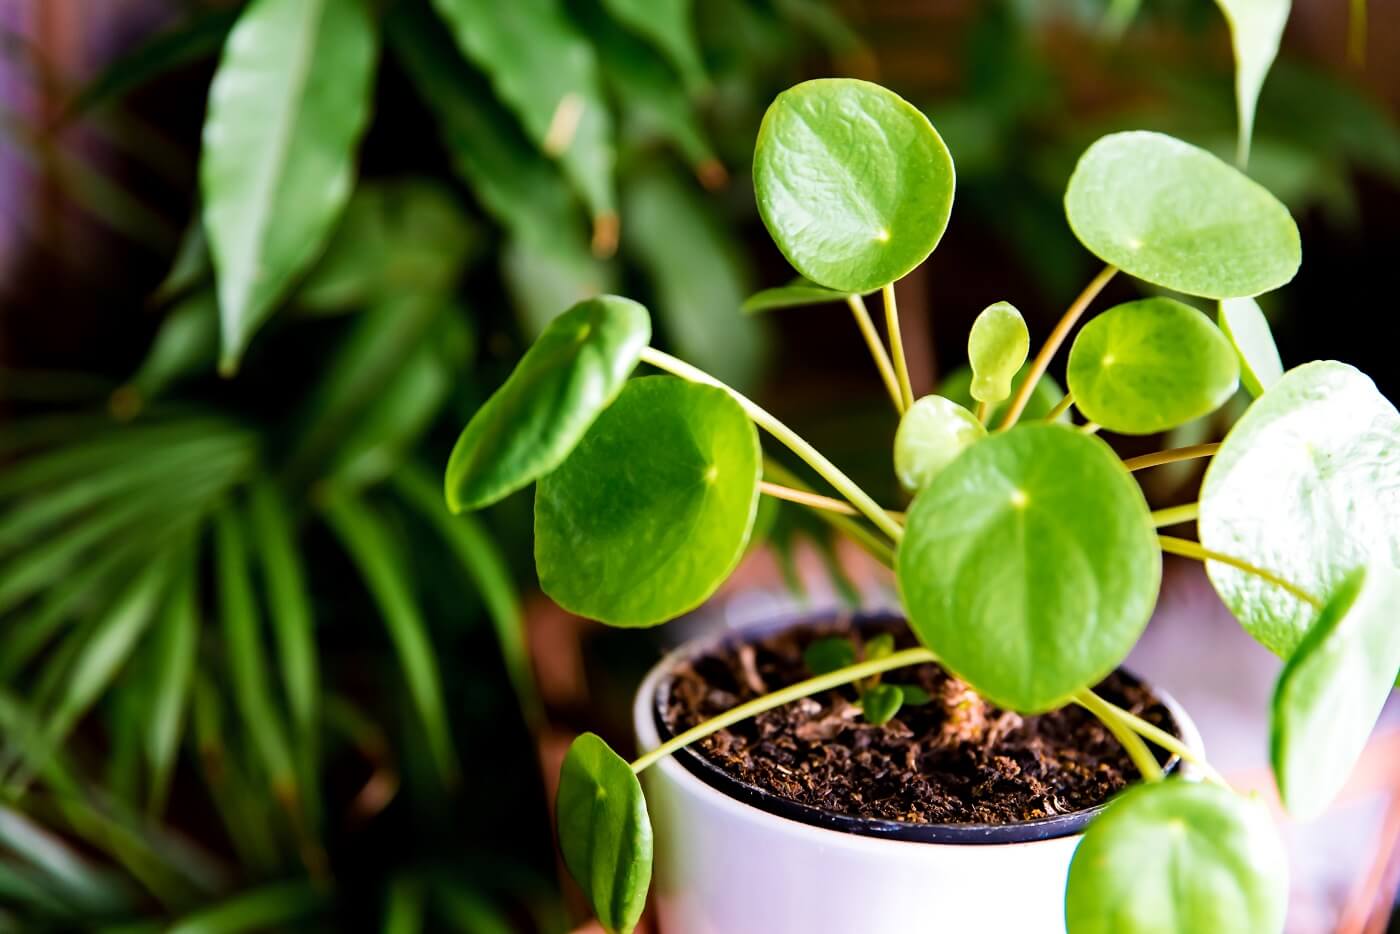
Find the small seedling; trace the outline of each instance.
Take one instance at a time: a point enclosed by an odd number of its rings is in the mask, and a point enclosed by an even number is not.
[[[591,734],[577,740],[561,774],[559,834],[566,861],[609,931],[630,931],[644,901],[651,868],[651,831],[637,775],[659,760],[735,721],[843,685],[854,685],[866,720],[880,724],[928,696],[884,674],[935,661],[997,706],[1029,715],[1076,703],[1106,723],[1144,777],[1090,825],[1071,867],[1065,909],[1070,932],[1277,932],[1282,926],[1287,882],[1278,840],[1260,802],[1236,794],[1182,741],[1100,698],[1091,688],[1123,662],[1156,607],[1164,552],[1202,560],[1221,598],[1250,634],[1287,660],[1273,703],[1273,765],[1285,805],[1307,815],[1327,805],[1350,770],[1400,668],[1400,637],[1387,612],[1400,598],[1400,415],[1363,374],[1339,362],[1315,362],[1284,371],[1253,297],[1288,283],[1302,259],[1297,229],[1287,210],[1267,190],[1208,152],[1156,132],[1112,133],[1089,146],[1067,183],[1066,218],[1082,244],[1105,263],[1027,364],[1028,334],[1018,311],[999,301],[978,317],[967,344],[970,363],[933,396],[913,400],[892,285],[930,255],[945,230],[955,191],[952,157],[928,119],[889,90],[858,80],[821,80],[799,85],[776,98],[761,127],[754,164],[755,197],[770,234],[804,280],[753,297],[749,312],[844,302],[851,310],[901,421],[893,443],[893,470],[914,499],[905,512],[887,509],[801,437],[757,404],[695,367],[652,347],[646,309],[618,297],[592,298],[557,318],[463,432],[446,473],[446,499],[455,509],[482,507],[535,480],[536,561],[542,588],[564,608],[618,626],[654,626],[694,608],[718,589],[748,548],[761,494],[802,502],[892,568],[916,648],[895,650],[892,637],[817,641],[805,653],[812,678],[745,703],[626,763]],[[1219,409],[1242,380],[1256,399],[1222,442],[1122,459],[1095,432],[1160,433]],[[1187,301],[1154,296],[1112,307],[1086,322],[1070,344],[1066,395],[1045,372],[1107,282],[1120,272],[1150,287],[1220,302],[1220,325]],[[1212,456],[1198,503],[1153,513],[1134,475],[1143,468]],[[759,430],[795,454],[829,485],[831,496],[799,489],[761,457]],[[1207,781],[1165,778],[1148,743],[1193,763]],[[874,329],[864,296],[882,294],[890,348]],[[1158,528],[1197,518],[1200,542],[1160,534]],[[628,380],[638,361],[668,374]]]

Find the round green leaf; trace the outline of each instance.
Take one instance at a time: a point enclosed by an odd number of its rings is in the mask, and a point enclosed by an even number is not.
[[[785,308],[806,306],[846,301],[849,293],[829,289],[806,280],[800,277],[788,285],[763,290],[748,297],[741,306],[743,313],[750,314]]]
[[[603,928],[609,932],[632,932],[644,908],[652,872],[653,840],[645,799],[639,782],[629,765],[593,733],[583,733],[571,745],[562,765],[556,803],[559,844],[567,867],[583,891]]]
[[[761,455],[755,427],[728,392],[666,375],[633,380],[596,422],[566,461],[538,484],[535,509],[535,557],[542,589],[566,610],[616,626],[637,627],[655,625],[693,609],[711,595],[735,567],[745,548],[758,507]]]
[[[1253,297],[1222,300],[1219,304],[1219,324],[1222,331],[1234,346],[1240,362],[1241,379],[1251,396],[1258,398],[1284,374],[1281,358],[1267,320]]]
[[[910,492],[916,492],[924,488],[965,449],[987,436],[986,429],[972,412],[944,397],[932,395],[920,398],[902,417],[894,440],[894,466],[901,485]]]
[[[904,695],[900,687],[884,684],[879,684],[865,691],[860,698],[860,704],[865,721],[873,725],[880,725],[886,723],[896,715],[904,703]]]
[[[809,644],[803,652],[803,662],[809,673],[814,676],[825,674],[855,664],[855,652],[853,644],[847,637],[833,636],[818,639]]]
[[[1271,747],[1273,768],[1282,799],[1291,813],[1306,820],[1321,814],[1340,791],[1363,750],[1400,671],[1400,626],[1395,626],[1395,609],[1400,606],[1400,572],[1383,559],[1346,577],[1289,660],[1278,681],[1273,700]]]
[[[1144,629],[1156,599],[1162,563],[1149,510],[1136,483],[1104,442],[1063,425],[1024,422],[1012,430],[992,436],[965,451],[913,502],[898,555],[897,578],[912,629],[946,666],[996,704],[1023,712],[1040,712],[1059,705],[1074,692],[1103,678],[1121,662]]]
[[[446,498],[453,512],[481,508],[525,486],[556,468],[571,452],[599,414],[615,399],[651,338],[651,324],[646,308],[632,301],[611,295],[582,301],[550,323],[520,361],[506,383],[489,398],[463,430],[450,457],[446,475]]]
[[[980,402],[997,403],[1005,401],[1011,395],[1011,382],[1025,362],[1029,351],[1029,333],[1021,313],[1008,302],[1002,301],[989,306],[980,313],[970,329],[968,348],[968,356],[974,376],[971,388],[972,395]]]
[[[867,293],[904,276],[928,256],[942,237],[951,209],[955,184],[953,161],[939,134],[921,112],[894,93],[873,83],[852,79],[822,79],[803,82],[778,95],[762,121],[754,153],[754,185],[759,212],[778,247],[801,274],[816,283],[846,293]]]
[[[1239,368],[1235,352],[1220,330],[1201,312],[1176,300],[1158,297],[1126,303],[1110,309],[1084,326],[1072,346],[1065,375],[1076,404],[1085,417],[1111,430],[1129,434],[1148,434],[1164,431],[1214,411],[1233,395],[1238,386]]]
[[[1164,134],[1140,131],[1109,134],[1091,145],[1081,158],[1069,182],[1065,202],[1069,224],[1082,244],[1103,260],[1140,279],[1181,292],[1213,298],[1256,295],[1276,288],[1292,279],[1302,259],[1298,230],[1287,209],[1267,190],[1210,153]]]
[[[1036,384],[1022,417],[1026,421],[1045,418],[1064,397],[1064,392],[1052,376],[1044,373]],[[938,386],[939,394],[969,409],[975,407],[977,403],[971,392],[973,373],[969,366],[961,366],[949,373]],[[1006,402],[991,404],[988,416],[988,424],[997,424],[1004,410]],[[1013,379],[1011,385],[1013,394],[1018,391],[1028,374],[1028,370],[1022,369]],[[1060,421],[1068,422],[1069,417],[1067,412],[1059,417]]]
[[[1287,905],[1288,871],[1282,843],[1265,807],[1217,785],[1174,778],[1134,787],[1122,794],[1092,823],[1076,851],[1070,868],[1065,903],[1067,934],[1197,934],[1228,931],[1234,934],[1276,934],[1282,930]]]
[[[1201,541],[1207,548],[1243,559],[1320,596],[1333,593],[1348,573],[1377,556],[1400,564],[1400,417],[1366,375],[1343,363],[1320,360],[1290,370],[1248,409],[1228,434],[1204,476],[1198,529]],[[1215,562],[1206,563],[1210,579],[1227,607],[1256,639],[1284,658],[1291,656],[1316,615],[1313,607],[1263,579]]]

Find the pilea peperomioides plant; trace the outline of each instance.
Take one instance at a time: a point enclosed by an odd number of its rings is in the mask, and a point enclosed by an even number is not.
[[[881,691],[880,673],[935,660],[997,706],[1027,714],[1079,703],[1107,724],[1144,776],[1090,825],[1070,870],[1065,915],[1069,931],[1276,932],[1283,925],[1287,872],[1263,804],[1235,794],[1186,743],[1100,698],[1090,689],[1119,665],[1142,633],[1157,600],[1163,551],[1204,561],[1220,597],[1252,635],[1288,660],[1274,699],[1272,761],[1286,806],[1313,815],[1328,803],[1353,764],[1400,668],[1400,630],[1390,617],[1400,598],[1400,417],[1363,374],[1339,362],[1315,362],[1284,372],[1254,297],[1289,282],[1300,263],[1300,239],[1289,213],[1265,190],[1209,153],[1156,132],[1113,133],[1090,146],[1069,181],[1065,201],[1070,228],[1106,265],[1073,304],[1028,365],[1028,330],[1014,306],[997,301],[976,320],[969,339],[971,409],[938,395],[914,401],[900,339],[892,284],[929,256],[945,229],[954,195],[953,160],[927,118],[890,91],[855,79],[802,83],[777,97],[760,129],[753,175],[763,221],[803,281],[753,297],[749,311],[835,301],[849,304],[903,420],[894,441],[894,469],[914,498],[906,514],[889,511],[763,408],[686,363],[651,347],[648,312],[622,297],[587,300],[555,319],[507,382],[465,428],[446,473],[446,496],[454,508],[478,508],[536,480],[536,559],[542,588],[566,609],[616,626],[654,626],[694,608],[717,590],[745,552],[761,494],[796,500],[828,515],[894,569],[906,618],[921,648],[856,652],[820,642],[807,659],[815,677],[742,705],[647,752],[629,766],[594,735],[579,738],[563,766],[557,818],[564,858],[608,930],[629,931],[639,918],[650,878],[652,837],[638,773],[678,749],[741,719],[841,684],[856,684],[871,720],[923,699]],[[1236,392],[1241,379],[1256,399],[1223,442],[1121,460],[1095,433],[1155,434],[1216,410]],[[1104,285],[1119,271],[1150,286],[1219,301],[1219,323],[1181,300],[1154,296],[1107,309],[1080,328],[1068,354],[1067,393],[1040,400],[1049,364]],[[1213,455],[1198,504],[1152,512],[1133,476],[1138,469]],[[833,498],[766,481],[758,429],[792,451],[832,486]],[[1147,742],[1192,762],[1203,781],[1164,775]],[[886,352],[862,299],[882,290],[891,347]],[[1160,535],[1159,528],[1198,519],[1201,542]],[[627,379],[640,361],[668,374]]]

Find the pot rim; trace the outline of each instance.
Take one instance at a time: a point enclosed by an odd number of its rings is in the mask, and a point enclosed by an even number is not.
[[[878,819],[854,817],[794,801],[734,777],[693,748],[687,747],[671,755],[681,774],[730,800],[775,817],[839,834],[912,843],[951,845],[1003,845],[1032,843],[1077,835],[1108,806],[1108,802],[1070,813],[1009,824],[924,824]],[[774,621],[693,639],[668,652],[646,675],[638,690],[634,709],[635,723],[642,752],[654,748],[674,735],[662,718],[662,702],[671,672],[678,664],[726,644],[747,642],[790,628],[828,624],[849,616],[852,627],[891,621],[906,622],[901,614],[889,611],[847,613],[833,612],[781,617]],[[1199,731],[1174,697],[1122,667],[1119,671],[1141,684],[1146,684],[1171,715],[1177,736],[1192,749],[1201,750]],[[1189,777],[1193,770],[1174,755],[1163,766],[1165,772],[1180,771]]]

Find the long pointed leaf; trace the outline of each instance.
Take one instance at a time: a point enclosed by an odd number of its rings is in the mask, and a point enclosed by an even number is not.
[[[296,275],[303,271],[324,245],[351,192],[356,146],[367,122],[377,38],[363,0],[255,0],[243,12],[228,39],[211,90],[200,169],[204,225],[218,277],[222,332],[221,369],[234,370],[249,340]]]
[[[274,793],[285,803],[294,801],[296,796],[295,772],[285,733],[268,684],[262,633],[247,561],[247,549],[242,524],[231,508],[224,508],[215,518],[215,553],[221,623],[228,658],[233,696],[242,724],[261,760]]]
[[[469,514],[453,515],[446,509],[439,486],[417,464],[406,464],[393,478],[398,490],[444,539],[480,595],[493,625],[502,659],[526,721],[533,729],[542,725],[543,712],[525,643],[524,621],[517,590],[503,556],[477,518]]]
[[[402,570],[402,559],[396,544],[384,528],[381,520],[367,505],[348,495],[332,494],[325,505],[326,517],[359,571],[384,620],[398,655],[416,710],[424,725],[432,755],[445,780],[454,781],[457,770],[438,668],[424,619]]]
[[[270,482],[262,482],[253,487],[250,502],[250,523],[267,585],[271,620],[278,648],[278,659],[283,686],[289,706],[303,801],[313,822],[317,819],[319,778],[317,742],[319,717],[320,677],[315,640],[313,610],[307,591],[304,571],[285,503]]]
[[[214,907],[204,909],[181,920],[170,928],[168,934],[238,934],[291,924],[309,916],[319,907],[321,899],[306,882],[292,882],[272,885],[242,894]]]
[[[199,617],[197,591],[197,561],[192,548],[181,562],[162,610],[152,646],[154,676],[146,737],[146,752],[151,776],[150,807],[154,813],[163,810],[169,787],[183,722],[190,697],[199,632]]]

